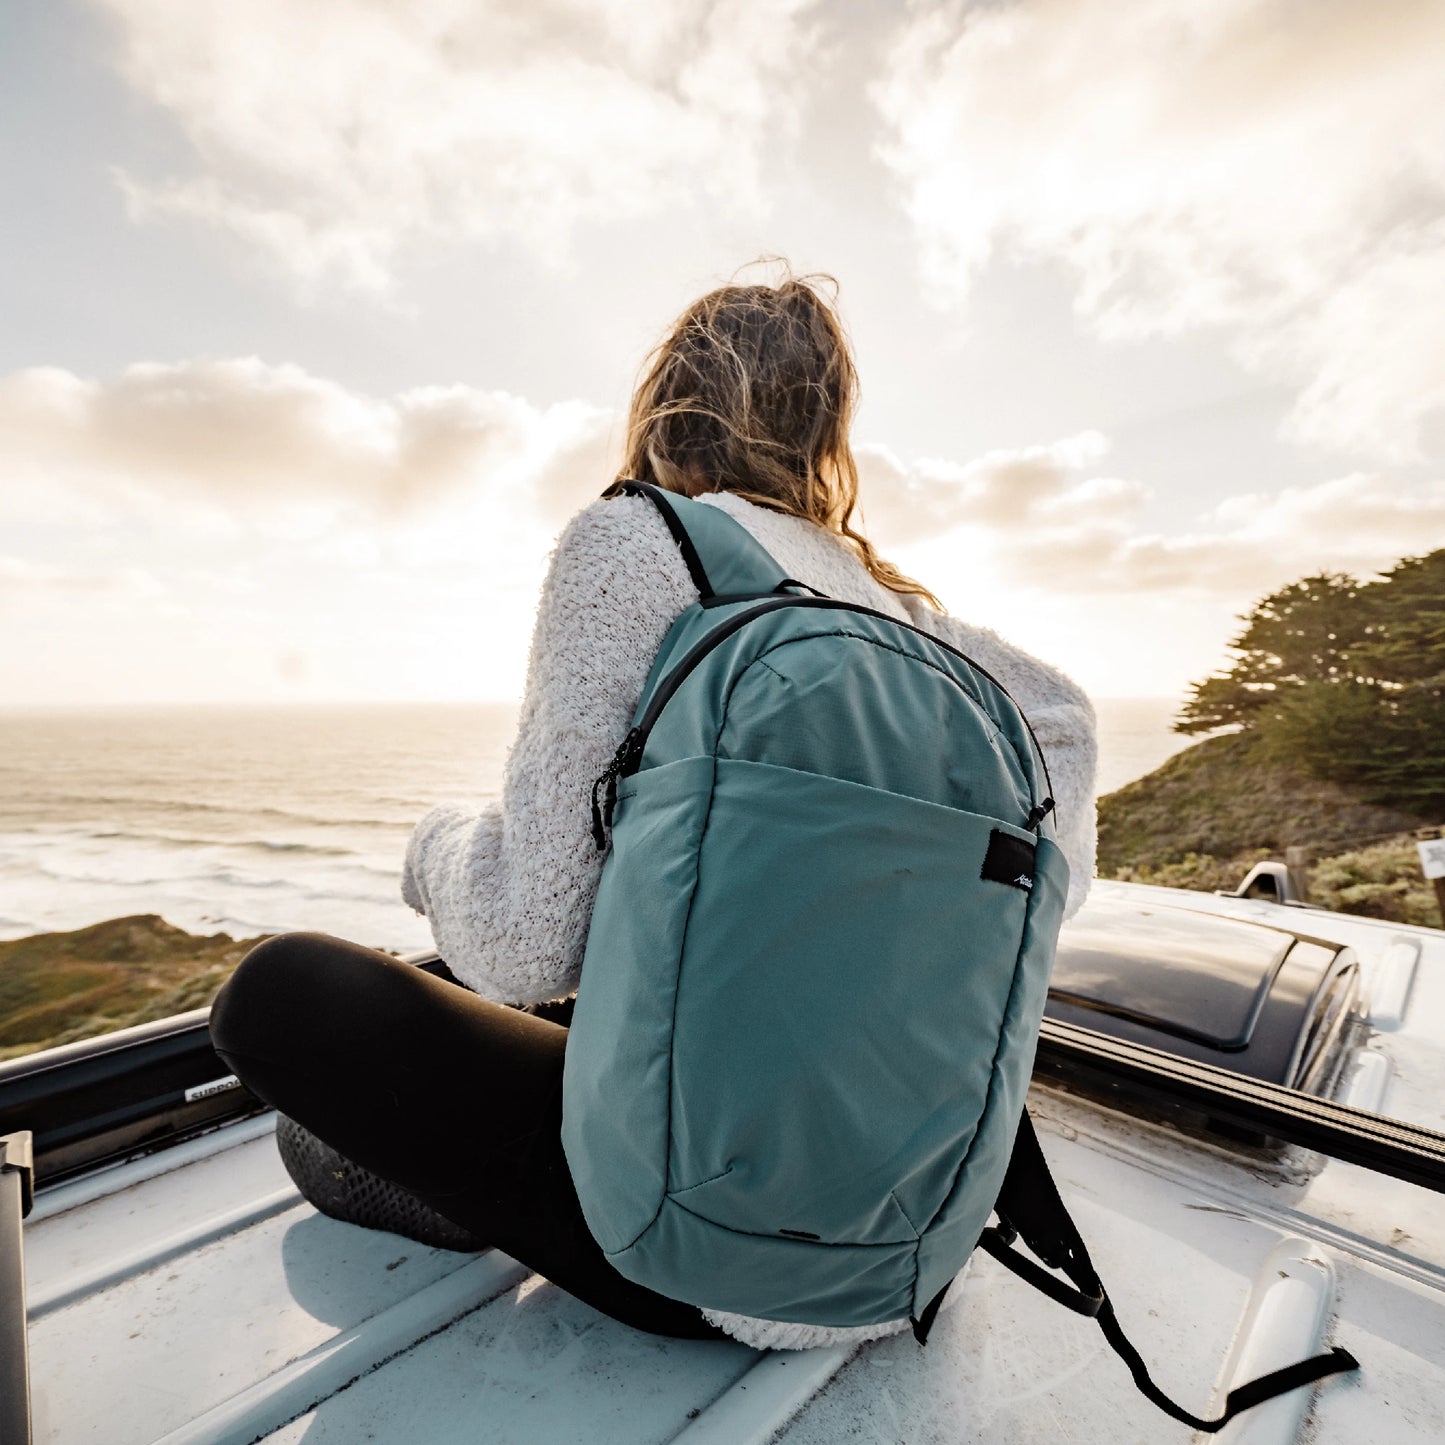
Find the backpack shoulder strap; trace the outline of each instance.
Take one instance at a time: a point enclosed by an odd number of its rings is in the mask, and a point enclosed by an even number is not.
[[[613,484],[601,495],[608,497],[626,493],[647,497],[658,509],[679,547],[703,602],[777,592],[784,584],[801,585],[789,579],[781,566],[747,529],[721,509],[647,483],[624,479]]]
[[[1123,1359],[1141,1393],[1169,1416],[1202,1432],[1215,1434],[1239,1413],[1321,1378],[1360,1368],[1351,1353],[1338,1347],[1255,1379],[1228,1392],[1223,1415],[1211,1420],[1190,1414],[1162,1392],[1153,1381],[1142,1357],[1125,1335],[1050,1172],[1029,1115],[1025,1107],[996,1210],[1001,1225],[985,1229],[979,1246],[1021,1278],[1076,1312],[1095,1317],[1110,1347]],[[1072,1281],[1073,1288],[1010,1247],[1019,1236],[1050,1270],[1059,1270]]]

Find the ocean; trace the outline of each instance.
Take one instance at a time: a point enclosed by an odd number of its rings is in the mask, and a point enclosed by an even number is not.
[[[428,926],[399,900],[399,871],[411,825],[435,801],[495,799],[518,712],[511,704],[350,704],[335,705],[28,711],[0,711],[0,939],[74,928],[124,914],[157,913],[187,930],[240,937],[291,929],[316,929],[399,951],[430,946]],[[1152,770],[1189,741],[1167,730],[1176,704],[1169,700],[1099,700],[1101,794]]]

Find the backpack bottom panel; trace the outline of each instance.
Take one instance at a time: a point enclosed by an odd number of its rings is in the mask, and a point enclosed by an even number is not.
[[[606,1256],[622,1275],[662,1294],[702,1306],[776,1321],[834,1327],[868,1325],[909,1317],[914,1305],[917,1242],[883,1245],[832,1245],[763,1236],[744,1236],[699,1217],[669,1197],[646,1233],[627,1249]]]

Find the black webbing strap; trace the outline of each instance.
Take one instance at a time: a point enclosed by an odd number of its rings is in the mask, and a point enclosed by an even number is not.
[[[827,595],[807,584],[791,577],[785,577],[774,588],[774,592],[781,592],[790,587],[800,588],[817,597],[823,597]]]
[[[985,1229],[979,1246],[1022,1279],[1069,1308],[1096,1318],[1108,1343],[1126,1364],[1140,1393],[1173,1418],[1204,1433],[1216,1433],[1241,1412],[1322,1378],[1360,1368],[1353,1355],[1339,1347],[1262,1376],[1229,1392],[1222,1415],[1213,1421],[1196,1416],[1180,1407],[1154,1384],[1144,1361],[1123,1332],[1110,1301],[1053,1180],[1028,1113],[1025,1108],[996,1210],[1001,1226]],[[1071,1288],[1010,1247],[1019,1236],[1048,1268],[1062,1271],[1075,1286]]]
[[[681,552],[690,575],[702,599],[712,598],[714,590],[696,546],[673,506],[659,487],[629,479],[620,479],[607,487],[601,495],[605,498],[623,494],[643,496],[651,501],[662,517]]]
[[[772,596],[787,581],[785,569],[743,523],[721,506],[706,504],[712,494],[690,497],[636,480],[622,479],[609,486],[603,495],[633,494],[647,499],[661,515],[679,549],[704,608]]]

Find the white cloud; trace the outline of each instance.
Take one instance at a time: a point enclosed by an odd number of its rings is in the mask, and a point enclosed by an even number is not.
[[[93,571],[50,564],[19,556],[0,555],[0,602],[23,599],[29,601],[42,592],[111,594],[118,597],[154,598],[165,590],[155,577],[145,569],[130,567]]]
[[[382,400],[363,396],[291,364],[271,365],[254,358],[135,364],[113,379],[97,382],[58,368],[34,368],[0,377],[0,486],[9,492],[75,482],[90,490],[197,504],[203,509],[266,511],[280,527],[299,514],[365,519],[398,515],[462,493],[501,496],[553,525],[605,485],[609,413],[576,401],[540,408],[516,396],[457,385],[417,387]]]
[[[866,522],[892,545],[905,545],[964,524],[1008,529],[1029,524],[1041,513],[1070,505],[1067,485],[1070,474],[1101,458],[1109,444],[1099,432],[1090,431],[1046,445],[995,450],[964,464],[926,457],[907,467],[890,450],[872,443],[857,447]],[[1106,492],[1096,483],[1089,483],[1101,505],[1107,505]]]
[[[296,367],[241,359],[138,364],[102,381],[47,367],[0,376],[0,607],[32,624],[0,630],[0,668],[18,697],[499,696],[520,688],[535,597],[550,537],[611,478],[612,414],[579,400],[542,408],[518,397],[457,386],[419,387],[387,397],[367,397]],[[1445,483],[1405,486],[1382,474],[1354,474],[1311,486],[1237,495],[1168,533],[1157,528],[1149,486],[1108,472],[1108,438],[1089,430],[1042,445],[992,452],[969,461],[905,460],[881,446],[860,447],[866,529],[887,554],[981,620],[1047,655],[1073,659],[1102,689],[1165,692],[1208,665],[1241,603],[1317,567],[1367,572],[1445,536]],[[307,669],[276,672],[279,652],[311,658]],[[33,498],[53,495],[64,503],[48,513]]]
[[[0,627],[0,672],[5,700],[58,701],[269,698],[511,696],[521,687],[535,599],[550,542],[565,519],[607,485],[611,413],[577,400],[541,408],[519,397],[457,385],[418,387],[386,397],[368,397],[297,367],[241,358],[133,366],[99,381],[53,367],[0,375],[0,613],[26,623]]]
[[[27,624],[0,628],[0,668],[6,700],[508,696],[520,689],[535,598],[550,543],[564,520],[607,485],[611,413],[577,400],[541,408],[517,396],[458,385],[417,387],[387,397],[368,397],[296,366],[241,359],[139,364],[99,381],[56,368],[36,368],[0,377],[0,611]],[[277,656],[309,660],[278,668]]]
[[[1130,518],[1084,520],[1069,528],[1042,531],[1014,540],[1010,561],[1017,572],[1047,579],[1048,588],[1064,592],[1178,593],[1242,597],[1262,594],[1306,574],[1323,570],[1368,574],[1405,556],[1430,550],[1445,534],[1445,482],[1406,487],[1381,474],[1356,473],[1309,486],[1229,498],[1200,519],[1195,529],[1169,535],[1142,529]]]
[[[1445,355],[1436,324],[1445,290],[1445,128],[1438,124],[1445,9],[1434,0],[1323,1],[1303,10],[1292,0],[1219,0],[1187,6],[1172,0],[1030,0],[1030,4],[923,6],[902,29],[873,96],[892,131],[883,154],[904,183],[931,281],[960,300],[993,257],[1063,260],[1078,277],[1078,309],[1106,337],[1166,336],[1201,327],[1225,327],[1246,364],[1265,367],[1303,387],[1285,429],[1296,440],[1367,450],[1393,461],[1415,457],[1423,419],[1445,405]]]
[[[1384,474],[1356,473],[1308,486],[1232,496],[1172,534],[1146,525],[1153,489],[1131,479],[1086,474],[1109,445],[1099,433],[1089,432],[1048,445],[997,451],[961,465],[927,458],[909,466],[881,447],[859,448],[868,531],[886,552],[955,533],[954,552],[1003,581],[1057,596],[1109,593],[1241,598],[1265,592],[1308,572],[1323,569],[1368,573],[1407,555],[1429,550],[1445,537],[1445,481],[1407,487]]]
[[[181,0],[99,0],[121,25],[121,72],[137,92],[173,116],[198,155],[199,174],[159,179],[119,174],[133,217],[176,213],[223,227],[269,253],[307,283],[333,278],[358,289],[384,290],[402,245],[426,237],[513,238],[530,249],[561,256],[579,223],[641,216],[692,200],[756,207],[762,157],[796,123],[800,72],[815,43],[805,19],[812,0],[676,0],[664,6],[630,0],[555,0],[525,5],[498,0],[240,0],[220,7]]]

